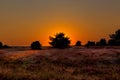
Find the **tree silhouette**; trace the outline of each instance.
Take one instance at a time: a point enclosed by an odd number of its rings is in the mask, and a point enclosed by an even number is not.
[[[109,35],[112,40],[120,40],[120,29],[119,29],[114,33],[116,34],[113,34]]]
[[[96,46],[106,46],[107,44],[106,40],[103,38],[102,39],[101,38],[99,42],[96,42]]]
[[[50,45],[55,48],[62,48],[60,49],[69,47],[69,45],[71,42],[68,37],[65,37],[65,34],[61,32],[62,33],[58,33],[53,37],[49,36],[51,37],[49,38],[51,42],[49,42]]]
[[[31,49],[34,50],[40,50],[41,49],[41,45],[39,41],[36,41],[31,44]]]
[[[75,45],[76,46],[81,46],[81,41],[77,41]]]
[[[4,47],[3,46],[2,42],[0,42],[0,48]]]
[[[108,35],[110,36],[110,40],[108,42],[109,45],[113,45],[120,46],[120,29],[119,29],[113,34]]]
[[[100,40],[100,46],[106,46],[107,44],[106,40],[103,38]]]

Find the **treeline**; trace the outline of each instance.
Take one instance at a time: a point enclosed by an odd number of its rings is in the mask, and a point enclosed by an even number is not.
[[[109,36],[110,38],[107,42],[104,38],[100,39],[100,41],[96,42],[88,41],[88,43],[84,46],[120,46],[120,29],[118,29],[114,34],[110,34]]]
[[[86,45],[84,46],[105,46],[109,45],[105,39],[103,38],[101,39],[99,40],[101,41],[96,42],[92,41],[88,41]]]
[[[90,41],[87,42],[87,44],[83,45],[87,47],[88,46],[120,46],[120,29],[118,29],[114,34],[110,34],[109,36],[110,38],[107,42],[105,38],[101,38],[98,42]],[[49,44],[54,48],[61,48],[59,49],[69,48],[71,43],[71,41],[69,37],[65,36],[65,34],[61,32],[62,33],[57,33],[56,35],[52,36],[49,37],[50,41]],[[31,43],[31,49],[36,50],[38,50],[42,49],[42,46],[40,42],[39,41],[35,41]],[[1,41],[0,44],[0,48],[9,48],[9,46],[1,44],[3,43]],[[81,46],[81,44],[82,46],[81,41],[77,41],[75,45],[76,46]]]
[[[83,45],[87,47],[88,46],[120,46],[120,29],[118,29],[114,34],[110,34],[109,36],[110,38],[107,42],[105,38],[101,38],[98,42],[90,41],[87,42],[87,44]],[[64,33],[57,33],[55,36],[51,37],[52,36],[49,37],[50,41],[49,44],[54,48],[61,48],[59,49],[69,48],[70,46],[71,41],[69,37],[66,37]],[[39,41],[35,41],[37,42],[33,42],[31,45],[31,48],[34,49],[41,49],[41,45]],[[81,44],[82,46],[81,41],[77,41],[75,45],[76,46],[81,46]]]

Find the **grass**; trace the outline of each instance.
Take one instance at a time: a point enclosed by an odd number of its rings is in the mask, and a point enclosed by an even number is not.
[[[75,48],[63,49],[65,50],[53,49],[42,50],[40,51],[22,50],[22,53],[17,53],[14,52],[14,54],[6,54],[7,50],[0,50],[0,80],[120,80],[120,50],[118,49],[111,49],[113,48],[107,49],[101,48],[99,49],[89,48],[73,47]],[[13,58],[13,56],[15,57],[16,55],[17,54],[17,58]],[[22,57],[20,54],[24,55]],[[19,55],[21,56],[19,58],[18,54]],[[10,52],[10,51],[11,50],[7,51]],[[33,54],[34,53],[36,54]]]

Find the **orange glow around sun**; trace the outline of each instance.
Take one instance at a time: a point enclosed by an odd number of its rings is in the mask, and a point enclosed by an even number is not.
[[[49,37],[49,36],[53,36],[57,33],[61,32],[65,33],[65,36],[69,37],[71,41],[71,45],[73,45],[76,41],[76,34],[77,34],[75,30],[73,28],[74,25],[72,25],[68,23],[62,23],[58,22],[60,23],[56,22],[54,24],[50,23],[44,26],[46,27],[42,28],[42,31],[40,35],[42,35],[40,36],[42,37],[38,36],[40,40],[40,42],[44,45],[49,45],[49,40],[50,42]]]

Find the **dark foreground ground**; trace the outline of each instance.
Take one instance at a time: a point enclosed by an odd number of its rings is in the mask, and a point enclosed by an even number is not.
[[[120,80],[120,48],[92,48],[76,47],[72,47],[74,48],[64,49],[52,49],[38,50],[34,51],[32,50],[19,48],[1,49],[0,52],[0,80]]]

